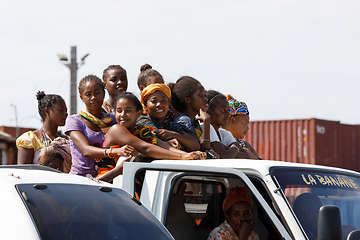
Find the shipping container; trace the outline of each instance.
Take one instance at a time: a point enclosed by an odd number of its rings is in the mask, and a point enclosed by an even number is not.
[[[312,118],[312,119],[279,120],[269,121],[253,121],[249,123],[249,130],[244,140],[248,141],[257,151],[261,159],[284,161],[299,163],[304,163],[321,165],[339,167],[353,170],[360,171],[360,126],[343,124],[337,121],[331,121]]]

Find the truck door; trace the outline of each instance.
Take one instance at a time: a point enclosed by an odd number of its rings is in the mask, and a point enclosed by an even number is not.
[[[168,229],[177,240],[184,239],[205,240],[213,229],[224,222],[224,214],[222,208],[223,199],[228,195],[230,189],[237,186],[242,187],[247,187],[249,192],[253,199],[254,203],[252,210],[252,217],[255,224],[254,231],[259,235],[259,239],[291,239],[289,234],[267,203],[249,179],[242,171],[234,169],[211,167],[182,165],[179,160],[180,164],[146,163],[142,164],[134,163],[126,163],[124,167],[123,188],[130,193],[135,195],[137,181],[139,176],[145,172],[145,178],[143,179],[141,192],[138,193],[140,200]]]

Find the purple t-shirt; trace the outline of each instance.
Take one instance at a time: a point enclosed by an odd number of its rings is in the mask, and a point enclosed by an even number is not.
[[[101,147],[104,140],[104,134],[102,131],[96,132],[93,131],[89,128],[87,126],[79,114],[75,114],[67,117],[64,131],[66,135],[70,136],[70,132],[74,130],[81,131],[88,141],[91,146]],[[95,177],[97,173],[95,169],[95,160],[90,158],[85,158],[70,138],[70,145],[72,160],[72,166],[70,172],[72,174],[86,176],[86,174],[90,174]],[[112,114],[110,114],[113,119],[112,125],[116,123],[115,116]]]

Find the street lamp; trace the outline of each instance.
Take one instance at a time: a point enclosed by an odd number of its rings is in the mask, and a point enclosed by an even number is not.
[[[70,115],[78,113],[77,112],[77,95],[76,93],[77,83],[76,77],[77,79],[77,69],[84,64],[85,64],[85,58],[89,56],[89,53],[85,55],[85,56],[81,58],[81,62],[79,63],[76,62],[76,46],[72,46],[71,49],[71,60],[69,63],[67,56],[63,54],[58,54],[58,57],[61,63],[70,69],[70,78],[71,76],[70,83]]]

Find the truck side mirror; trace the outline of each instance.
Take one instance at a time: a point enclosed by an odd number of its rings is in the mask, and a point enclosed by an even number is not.
[[[347,240],[359,240],[360,238],[360,230],[355,230],[351,232],[350,232],[348,236],[347,235]]]
[[[318,228],[317,239],[320,240],[342,240],[342,223],[341,218],[340,211],[338,207],[334,205],[325,205],[320,208],[318,218]]]

